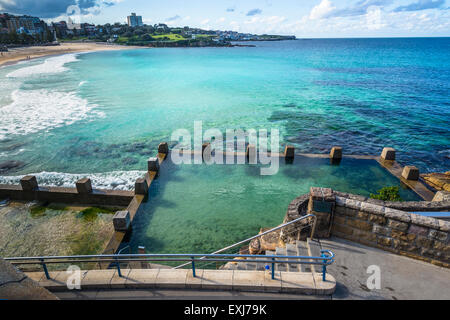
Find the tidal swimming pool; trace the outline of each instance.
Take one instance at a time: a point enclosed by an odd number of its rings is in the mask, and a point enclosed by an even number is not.
[[[122,246],[130,245],[133,252],[137,252],[138,246],[144,246],[149,253],[210,253],[257,234],[261,228],[271,228],[281,224],[291,201],[301,195],[309,192],[310,187],[329,187],[335,190],[368,196],[384,187],[399,186],[402,199],[410,201],[421,200],[413,191],[401,185],[400,181],[383,168],[374,160],[344,158],[339,165],[332,165],[329,159],[298,156],[292,165],[281,162],[278,174],[273,176],[261,176],[259,165],[175,165],[169,160],[163,163],[159,178],[152,184],[148,201],[141,208],[133,222],[133,230],[129,239]]]

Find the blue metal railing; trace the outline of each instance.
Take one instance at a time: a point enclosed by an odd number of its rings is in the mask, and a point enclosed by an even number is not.
[[[308,225],[303,226],[303,229],[312,225],[311,238],[314,238],[315,227],[317,218],[314,214],[309,214],[304,216],[303,216],[287,223],[281,225],[272,229],[266,231],[254,236],[226,247],[212,253],[210,254],[215,255],[220,254],[231,249],[236,248],[251,241],[255,239],[261,238],[264,236],[286,228],[287,227],[308,219],[313,221]],[[173,269],[179,269],[189,265],[189,262],[176,267]]]
[[[196,277],[196,262],[203,262],[207,261],[216,262],[236,262],[236,258],[255,258],[255,255],[217,254],[211,254],[207,255],[203,254],[128,254],[126,255],[123,254],[119,255],[97,255],[75,256],[34,257],[21,257],[5,258],[5,260],[16,266],[40,264],[43,269],[47,279],[51,279],[48,270],[47,265],[52,264],[100,263],[108,262],[116,267],[118,272],[119,277],[123,277],[120,265],[121,263],[140,262],[185,262],[189,261],[192,267],[193,276]],[[327,267],[334,263],[334,253],[328,250],[323,250],[320,257],[298,256],[259,256],[262,257],[251,261],[255,263],[266,263],[271,265],[272,279],[275,279],[275,264],[295,264],[322,265],[323,277],[325,280]]]

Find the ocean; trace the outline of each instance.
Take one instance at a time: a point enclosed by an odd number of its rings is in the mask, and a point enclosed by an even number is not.
[[[0,175],[0,183],[16,182],[25,174],[36,173],[41,184],[69,186],[80,177],[89,175],[97,188],[133,189],[135,179],[145,170],[147,158],[155,154],[159,142],[170,140],[173,131],[183,128],[193,131],[194,121],[203,121],[203,129],[280,129],[282,144],[293,144],[300,153],[326,153],[335,145],[343,146],[345,154],[379,154],[384,146],[397,148],[399,162],[406,165],[417,165],[422,172],[448,171],[450,162],[450,38],[410,38],[406,39],[325,39],[251,43],[257,47],[143,49],[75,54],[44,58],[0,68],[0,164],[4,164]]]

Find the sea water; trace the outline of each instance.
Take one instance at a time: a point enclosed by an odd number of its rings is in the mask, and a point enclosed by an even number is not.
[[[448,171],[450,162],[450,42],[449,38],[424,39],[333,39],[251,43],[257,47],[213,48],[185,48],[143,49],[75,54],[43,58],[0,68],[0,183],[17,183],[24,174],[36,174],[40,184],[70,186],[81,177],[90,176],[96,188],[133,189],[136,178],[142,175],[148,158],[155,155],[158,143],[169,140],[175,130],[185,128],[192,132],[195,121],[203,121],[203,129],[278,129],[281,134],[281,144],[293,144],[300,153],[328,153],[333,145],[343,146],[345,154],[380,154],[383,147],[395,147],[398,151],[398,159],[402,164],[417,165],[422,172]],[[242,185],[238,183],[246,178],[246,167],[223,168],[202,166],[192,169],[180,169],[180,173],[167,172],[167,187],[153,190],[162,196],[149,202],[142,216],[142,227],[138,227],[132,242],[135,246],[145,244],[156,251],[187,249],[176,241],[154,236],[173,220],[170,214],[187,218],[190,232],[199,228],[189,214],[225,216],[231,213],[244,220],[226,219],[226,223],[205,223],[240,230],[230,237],[230,241],[251,235],[261,227],[272,227],[280,222],[290,201],[313,185],[330,186],[346,192],[358,192],[367,195],[383,187],[400,184],[383,170],[372,183],[370,176],[375,164],[362,165],[367,178],[362,185],[360,179],[351,178],[352,170],[348,167],[334,168],[338,178],[329,175],[330,165],[315,159],[319,167],[315,169],[309,166],[295,172],[302,177],[294,181],[282,171],[276,176]],[[206,193],[211,205],[199,207],[201,202],[188,200]],[[217,244],[198,248],[205,252],[224,243],[224,237],[218,237]],[[189,186],[197,186],[182,199],[178,195]],[[232,199],[245,199],[247,208]],[[407,199],[414,199],[411,193],[402,191]],[[226,201],[221,196],[225,194],[235,194]],[[242,228],[230,227],[233,221]],[[165,214],[172,206],[174,212]],[[272,190],[263,195],[262,190]],[[216,196],[217,206],[212,205]]]

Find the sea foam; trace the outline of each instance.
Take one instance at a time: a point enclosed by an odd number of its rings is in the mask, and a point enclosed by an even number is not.
[[[15,90],[11,97],[13,102],[6,106],[0,108],[0,140],[4,139],[7,135],[25,135],[42,131],[48,131],[55,128],[69,125],[92,116],[103,116],[102,112],[90,112],[97,105],[89,105],[88,101],[79,97],[73,92],[54,92],[46,90]]]
[[[93,187],[96,189],[115,190],[133,190],[135,186],[135,181],[145,175],[145,171],[115,171],[113,172],[86,174],[74,174],[50,172],[43,172],[31,175],[36,176],[39,185],[44,186],[50,186],[74,188],[77,180],[87,177],[91,179]],[[0,176],[0,184],[20,184],[20,179],[24,176]]]
[[[40,75],[45,74],[52,74],[64,72],[69,70],[65,65],[65,64],[78,61],[77,54],[66,54],[63,55],[46,59],[43,63],[36,65],[24,67],[7,74],[7,77],[12,78],[24,78],[32,76]]]

